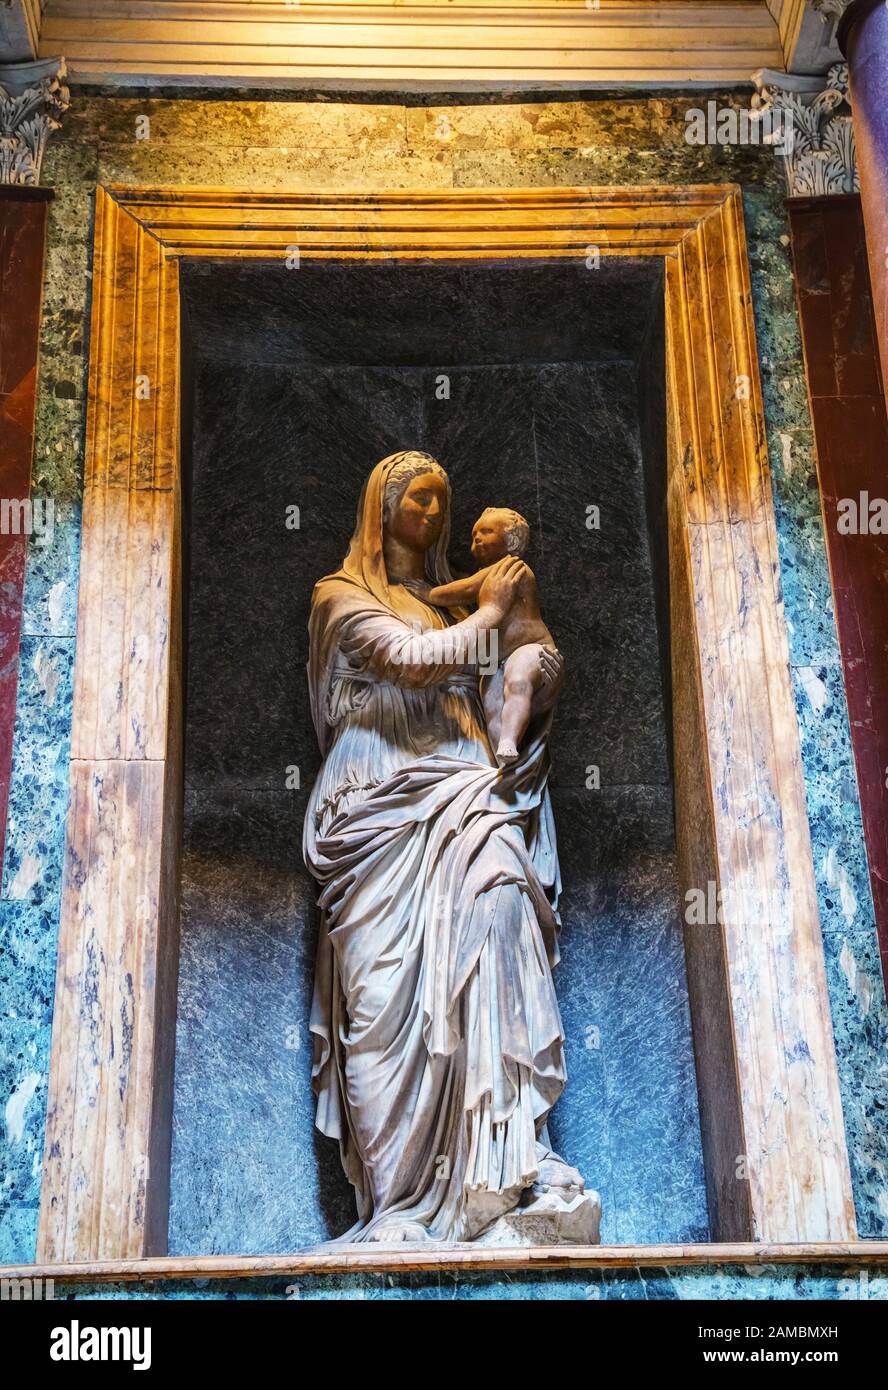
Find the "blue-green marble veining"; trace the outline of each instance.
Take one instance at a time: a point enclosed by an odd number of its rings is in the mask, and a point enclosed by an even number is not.
[[[846,1300],[874,1302],[888,1300],[888,1278],[882,1268],[786,1265],[668,1268],[653,1266],[563,1272],[525,1271],[494,1275],[447,1272],[405,1275],[367,1274],[187,1281],[173,1285],[156,1282],[139,1285],[137,1297],[152,1299],[185,1299],[295,1301],[338,1300],[396,1300],[453,1301],[471,1300],[522,1301],[702,1301],[746,1300],[760,1302],[807,1300]],[[132,1284],[88,1286],[56,1284],[55,1299],[119,1299],[135,1296]]]
[[[0,1261],[33,1258],[39,1196],[56,950],[57,918],[55,903],[0,900],[0,999],[4,1000],[0,1024],[0,1094],[3,1098],[2,1123],[3,1165],[0,1177]]]
[[[21,641],[14,766],[10,791],[3,892],[0,902],[0,1100],[2,1104],[2,1166],[0,1170],[0,1259],[32,1258],[39,1195],[57,937],[67,791],[73,638],[24,635]]]
[[[15,737],[15,760],[10,791],[2,898],[42,903],[58,897],[63,855],[65,801],[67,789],[73,655],[73,638],[23,635],[21,644]]]
[[[81,508],[79,500],[55,502],[53,514],[53,529],[51,541],[45,546],[32,545],[29,550],[23,610],[23,632],[33,635],[49,634],[73,638],[76,632],[77,594],[81,524]]]

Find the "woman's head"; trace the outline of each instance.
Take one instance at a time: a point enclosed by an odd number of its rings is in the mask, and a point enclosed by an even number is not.
[[[453,581],[446,558],[450,524],[450,488],[446,473],[432,456],[419,451],[409,450],[387,456],[372,469],[364,485],[358,507],[355,527],[347,554],[338,575],[358,584],[387,606],[400,611],[405,601],[403,587],[390,588],[389,561],[393,559],[398,548],[422,555],[426,577],[431,584],[443,584]]]
[[[412,550],[428,551],[438,542],[448,517],[449,501],[449,484],[446,472],[431,455],[420,451],[406,451],[392,457],[392,465],[387,475],[383,498],[383,528],[386,535]]]

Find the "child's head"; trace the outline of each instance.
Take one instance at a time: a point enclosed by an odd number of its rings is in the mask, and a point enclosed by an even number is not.
[[[523,556],[527,548],[530,533],[527,521],[514,510],[507,508],[487,508],[475,523],[472,533],[472,555],[479,567],[491,564],[510,555]]]

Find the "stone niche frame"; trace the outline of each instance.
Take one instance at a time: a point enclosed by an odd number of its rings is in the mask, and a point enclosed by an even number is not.
[[[596,246],[602,256],[664,257],[667,334],[668,497],[677,823],[682,890],[714,884],[726,905],[724,923],[684,928],[713,1241],[738,1243],[731,1258],[859,1250],[834,1049],[780,581],[740,190],[718,187],[539,189],[343,195],[117,187],[97,191],[85,484],[68,821],[37,1262],[106,1272],[230,1267],[231,1257],[157,1261],[166,1251],[178,944],[178,883],[181,828],[181,554],[179,261],[184,257],[284,259],[404,260],[584,257]],[[625,1263],[626,1250],[466,1251],[452,1252],[248,1258],[249,1268],[382,1268]],[[701,1262],[729,1256],[718,1243],[694,1247]]]

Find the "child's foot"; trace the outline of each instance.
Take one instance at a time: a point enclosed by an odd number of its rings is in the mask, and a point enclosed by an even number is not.
[[[500,741],[496,751],[496,756],[500,765],[507,765],[515,762],[518,758],[518,751],[515,743],[503,737]]]

